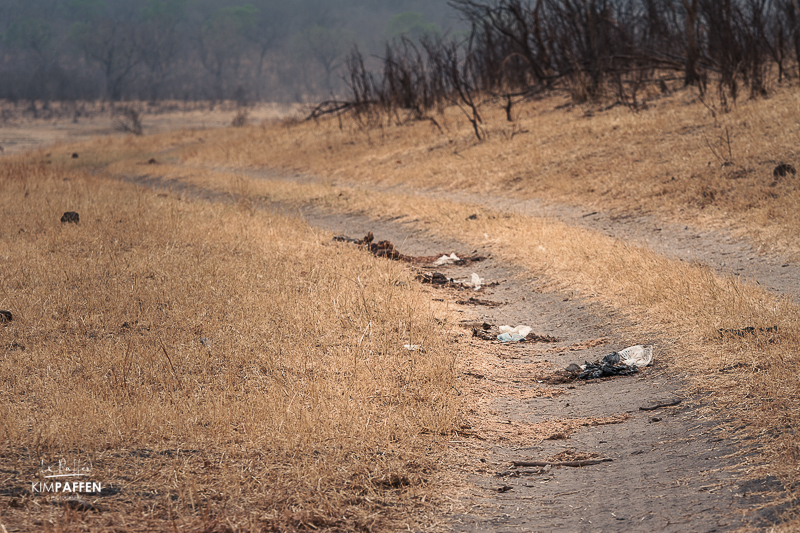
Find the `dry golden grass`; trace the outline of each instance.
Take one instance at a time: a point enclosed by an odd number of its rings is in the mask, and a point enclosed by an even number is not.
[[[435,500],[442,474],[436,468],[442,441],[458,425],[459,407],[455,393],[456,359],[439,330],[449,314],[424,297],[406,269],[350,248],[324,245],[329,239],[301,223],[265,212],[199,202],[188,202],[48,164],[15,159],[0,165],[1,263],[0,307],[15,314],[12,322],[0,328],[0,425],[2,429],[3,489],[26,488],[40,479],[40,465],[63,459],[92,464],[92,479],[120,491],[94,502],[96,513],[83,513],[50,503],[46,497],[18,492],[0,512],[0,521],[7,530],[149,530],[175,528],[210,531],[238,529],[312,529],[363,530],[432,525],[423,502]],[[68,209],[80,212],[80,224],[60,224],[59,217]],[[403,349],[407,343],[424,345],[424,354]]]
[[[0,154],[6,155],[19,153],[39,147],[68,142],[72,143],[100,135],[122,136],[118,117],[112,116],[112,107],[105,101],[79,102],[36,102],[37,110],[35,116],[29,105],[0,100]],[[241,108],[234,102],[211,103],[205,102],[162,101],[158,102],[126,102],[122,107],[131,107],[139,113],[143,131],[147,135],[183,129],[187,130],[226,127],[241,113],[246,113],[246,124],[257,124],[265,120],[274,120],[293,115],[299,111],[300,106],[266,103]]]
[[[139,160],[116,163],[109,167],[113,173],[128,174],[138,172],[205,187],[236,197],[315,204],[324,207],[396,217],[491,250],[497,255],[534,271],[548,275],[554,289],[569,289],[590,296],[624,312],[637,338],[662,338],[663,357],[695,381],[696,390],[713,391],[726,405],[756,427],[781,434],[766,447],[775,451],[772,464],[787,476],[796,476],[793,470],[800,458],[783,421],[789,416],[793,428],[800,424],[800,413],[792,406],[798,393],[796,384],[798,343],[798,308],[791,301],[770,295],[758,287],[743,284],[733,277],[717,275],[705,267],[664,258],[648,250],[551,220],[512,214],[502,215],[483,207],[393,192],[380,192],[328,182],[299,184],[294,182],[249,179],[231,172],[214,171],[194,165],[202,161],[231,160],[222,150],[248,161],[247,149],[261,137],[261,129],[250,134],[222,132],[220,142],[208,142],[201,155],[194,147],[180,157],[186,164],[141,166]],[[276,145],[288,146],[295,142],[308,151],[297,132],[319,137],[338,134],[332,125],[322,124],[316,134],[302,125],[286,129],[266,130]],[[719,339],[718,328],[779,327],[780,335],[775,343],[764,337]],[[750,370],[720,374],[717,370],[739,364],[749,365]],[[283,161],[283,151],[269,151],[260,164],[266,164],[268,156],[274,157],[276,165]],[[326,175],[337,176],[336,154],[333,150]],[[391,178],[379,166],[371,177],[373,182]],[[785,221],[773,231],[794,232],[798,227]],[[322,161],[308,158],[307,170],[319,171]],[[137,140],[143,150],[155,140]],[[753,365],[753,352],[758,353],[759,363]],[[477,212],[478,220],[465,220]],[[691,204],[683,204],[686,212],[692,209]]]
[[[490,250],[496,255],[548,278],[553,290],[572,290],[620,311],[631,338],[659,341],[659,359],[687,379],[692,391],[703,395],[709,403],[705,409],[764,441],[763,454],[752,474],[777,474],[788,486],[797,480],[800,449],[792,433],[800,424],[796,376],[800,373],[800,310],[791,300],[771,295],[759,287],[742,283],[735,277],[716,274],[708,267],[665,258],[647,249],[548,219],[497,213],[479,206],[392,193],[380,193],[334,185],[246,179],[233,173],[164,167],[164,174],[172,179],[248,196],[256,202],[263,197],[353,211],[400,217],[422,227]],[[719,328],[778,327],[779,335],[767,333],[746,338],[718,336]],[[540,428],[528,428],[527,438],[541,433]],[[479,213],[477,220],[466,220],[473,213]]]
[[[226,130],[217,134],[212,144],[193,144],[176,153],[183,163],[246,168],[266,166],[314,173],[340,182],[398,184],[419,188],[440,187],[453,190],[541,198],[604,210],[652,213],[701,226],[715,225],[747,234],[765,248],[800,254],[800,226],[793,220],[800,207],[800,177],[773,178],[773,168],[782,161],[800,168],[800,96],[794,88],[778,89],[771,98],[740,102],[729,114],[714,112],[689,91],[681,91],[653,102],[637,114],[621,106],[605,111],[584,107],[565,107],[565,99],[554,97],[514,107],[515,123],[506,122],[504,111],[490,107],[483,112],[489,140],[477,143],[469,126],[457,110],[450,109],[440,119],[445,129],[444,135],[427,121],[365,130],[350,121],[331,120],[282,126],[277,122],[241,131]]]
[[[82,145],[80,160],[65,160],[66,167],[98,167],[116,175],[146,175],[211,189],[237,199],[241,207],[276,201],[391,217],[491,250],[497,256],[547,278],[552,290],[570,290],[620,312],[620,324],[632,338],[658,341],[657,357],[704,399],[703,412],[725,420],[733,433],[757,438],[762,456],[741,459],[749,475],[777,475],[788,488],[798,481],[800,445],[794,435],[800,425],[797,377],[800,373],[800,310],[795,303],[701,266],[662,257],[649,250],[551,220],[514,214],[501,214],[484,207],[415,195],[413,188],[443,187],[472,192],[529,196],[625,212],[640,210],[698,225],[715,225],[751,235],[763,248],[796,254],[800,249],[800,228],[794,220],[800,201],[797,177],[773,179],[772,168],[780,162],[796,163],[800,101],[795,93],[780,90],[772,99],[741,102],[731,113],[714,115],[687,92],[677,93],[636,114],[618,107],[586,117],[582,108],[553,109],[559,101],[551,99],[518,107],[516,124],[505,124],[498,115],[487,113],[488,142],[474,143],[468,126],[455,114],[447,114],[444,136],[425,122],[362,131],[350,122],[324,121],[317,124],[273,124],[214,132],[182,133],[121,141],[104,140]],[[249,178],[242,173],[262,166],[314,173],[328,180],[304,183]],[[778,334],[765,332],[745,337],[720,337],[719,328],[778,327]],[[405,184],[401,190],[369,188],[380,185]],[[73,147],[66,147],[52,158],[62,160]],[[143,165],[152,156],[163,164]]]

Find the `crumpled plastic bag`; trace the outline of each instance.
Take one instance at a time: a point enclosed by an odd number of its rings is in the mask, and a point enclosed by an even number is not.
[[[613,352],[607,355],[600,361],[593,363],[587,362],[580,367],[582,371],[577,377],[580,379],[594,379],[602,377],[625,375],[629,375],[638,372],[639,368],[647,366],[652,362],[653,354],[653,345],[635,345],[627,348],[618,352]]]
[[[484,281],[484,279],[480,277],[477,273],[473,273],[471,279],[471,286],[472,284],[474,290],[476,291],[480,289]]]
[[[601,361],[594,363],[587,362],[582,366],[583,370],[577,377],[580,379],[594,379],[602,377],[625,375],[629,375],[638,372],[638,368],[635,364],[630,366],[620,362],[620,357],[618,352],[613,352],[604,357]]]
[[[451,253],[450,256],[444,255],[438,259],[432,264],[439,266],[451,264],[461,260],[455,253]]]
[[[629,366],[645,367],[651,363],[653,358],[653,345],[635,345],[619,351],[620,361]]]
[[[531,333],[532,329],[531,327],[523,325],[519,325],[515,327],[507,326],[509,325],[499,326],[499,330],[503,333],[515,333],[520,335],[524,337]]]
[[[501,334],[496,338],[503,342],[516,342],[524,340],[532,330],[531,326],[519,325],[515,327],[505,325],[499,327]]]

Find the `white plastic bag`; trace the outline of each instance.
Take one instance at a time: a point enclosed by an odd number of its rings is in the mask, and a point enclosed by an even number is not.
[[[472,284],[474,290],[476,291],[480,289],[484,281],[484,279],[480,277],[477,273],[473,273],[471,279],[471,286]]]
[[[653,345],[635,345],[619,351],[620,361],[629,366],[635,365],[640,368],[648,366],[652,362],[653,356]]]
[[[434,262],[433,265],[440,266],[455,263],[461,259],[454,253],[452,252],[450,256],[444,255]]]
[[[523,337],[527,337],[528,334],[531,333],[532,329],[531,327],[523,325],[519,325],[515,327],[506,325],[498,327],[501,333],[517,334]]]

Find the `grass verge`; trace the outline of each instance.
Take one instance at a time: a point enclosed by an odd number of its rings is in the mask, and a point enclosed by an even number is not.
[[[345,247],[326,247],[329,236],[316,233],[300,222],[266,212],[180,199],[19,157],[0,164],[0,212],[4,221],[0,238],[0,309],[12,311],[13,320],[0,327],[0,423],[6,504],[0,511],[0,521],[8,531],[37,529],[68,530],[148,530],[174,528],[210,531],[241,529],[293,530],[327,528],[352,532],[432,524],[424,503],[437,500],[442,474],[437,468],[442,439],[458,424],[459,406],[455,392],[456,360],[439,331],[448,313],[425,298],[405,268]],[[32,486],[61,461],[68,467],[89,467],[90,480],[102,483],[102,494],[61,493],[57,495],[32,493]],[[79,224],[58,222],[64,211],[79,211]],[[404,344],[422,344],[424,353],[405,350]]]

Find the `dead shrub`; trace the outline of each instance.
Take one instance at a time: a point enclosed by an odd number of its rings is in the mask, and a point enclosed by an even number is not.
[[[139,136],[143,135],[143,128],[139,112],[132,106],[116,107],[112,112],[115,128],[119,131]]]
[[[240,108],[236,113],[234,117],[231,122],[231,126],[236,127],[242,127],[247,125],[249,118],[249,114],[248,110],[244,108]]]

